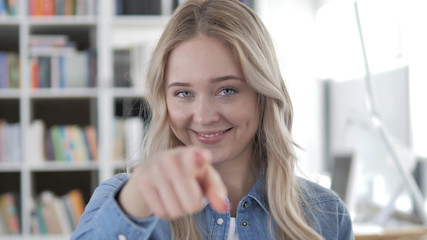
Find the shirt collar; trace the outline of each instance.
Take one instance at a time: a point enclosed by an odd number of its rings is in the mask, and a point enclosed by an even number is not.
[[[253,199],[268,213],[270,209],[269,208],[267,193],[266,183],[265,174],[261,170],[257,180],[254,185],[251,189],[247,196]]]

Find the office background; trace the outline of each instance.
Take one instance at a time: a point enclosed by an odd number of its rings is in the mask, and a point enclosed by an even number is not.
[[[0,238],[37,239],[53,235],[58,239],[66,239],[77,222],[77,217],[96,185],[114,174],[125,170],[126,160],[138,157],[138,146],[148,114],[144,109],[143,88],[144,68],[154,45],[171,13],[180,1],[84,0],[67,1],[55,0],[0,0],[0,207],[11,209],[8,214],[3,209],[0,227]],[[297,150],[301,169],[300,174],[329,187],[333,184],[334,170],[338,169],[338,158],[348,163],[340,166],[346,174],[339,176],[346,183],[342,188],[350,198],[351,209],[364,223],[375,217],[358,214],[360,206],[380,212],[394,201],[396,210],[411,218],[416,211],[413,201],[395,165],[370,127],[371,121],[365,102],[363,79],[365,70],[355,17],[353,1],[339,0],[256,0],[247,2],[261,17],[272,35],[295,111],[293,136],[302,149]],[[360,0],[359,7],[367,53],[374,80],[379,79],[374,92],[383,107],[383,120],[390,132],[409,173],[415,169],[417,161],[427,158],[427,113],[423,105],[427,100],[427,53],[426,2],[413,0]],[[416,178],[423,193],[423,165]],[[44,217],[49,211],[57,213],[56,221]],[[343,127],[337,123],[349,120],[353,123]],[[350,111],[343,109],[343,105],[358,110]]]

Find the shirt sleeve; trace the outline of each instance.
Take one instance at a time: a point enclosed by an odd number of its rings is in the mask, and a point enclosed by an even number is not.
[[[339,201],[339,206],[340,212],[343,214],[340,214],[339,223],[339,235],[338,239],[349,240],[353,240],[354,238],[352,225],[352,221],[349,213],[347,209],[347,208],[342,201]]]
[[[354,239],[352,227],[352,221],[349,213],[346,206],[342,201],[338,199],[339,200],[329,200],[316,204],[314,209],[315,215],[315,219],[316,227],[313,228],[327,240],[352,240]]]
[[[159,220],[160,219],[154,216],[142,219],[137,219],[129,217],[120,207],[115,196],[116,196],[128,179],[126,174],[119,174],[114,177],[104,182],[96,188],[81,218],[78,226],[71,236],[71,240],[78,239],[148,239],[153,232]]]

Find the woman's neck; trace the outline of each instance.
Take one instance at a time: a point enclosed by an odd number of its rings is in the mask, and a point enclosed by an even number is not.
[[[228,197],[231,205],[230,214],[232,217],[236,217],[237,213],[237,208],[240,201],[245,195],[247,195],[256,181],[259,173],[253,161],[249,160],[231,161],[224,162],[215,164],[214,166],[219,173],[227,188],[228,192]]]

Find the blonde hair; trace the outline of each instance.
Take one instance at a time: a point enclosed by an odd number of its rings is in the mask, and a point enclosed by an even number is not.
[[[322,239],[310,226],[308,222],[310,217],[305,215],[302,205],[304,199],[295,172],[296,158],[291,134],[293,110],[291,102],[280,71],[272,41],[266,28],[254,12],[245,5],[236,0],[188,0],[179,6],[169,21],[162,35],[154,52],[149,66],[146,83],[146,98],[152,111],[150,127],[144,140],[142,159],[148,161],[152,155],[158,152],[181,145],[180,141],[173,134],[169,124],[166,102],[165,89],[165,72],[169,55],[173,49],[181,43],[197,35],[201,34],[219,39],[231,49],[236,59],[240,63],[244,77],[249,85],[258,92],[261,117],[260,126],[255,136],[254,143],[254,156],[265,175],[270,213],[276,224],[274,233],[270,218],[270,230],[276,239]],[[174,239],[202,239],[197,224],[193,216],[187,216],[170,222],[172,232]]]

